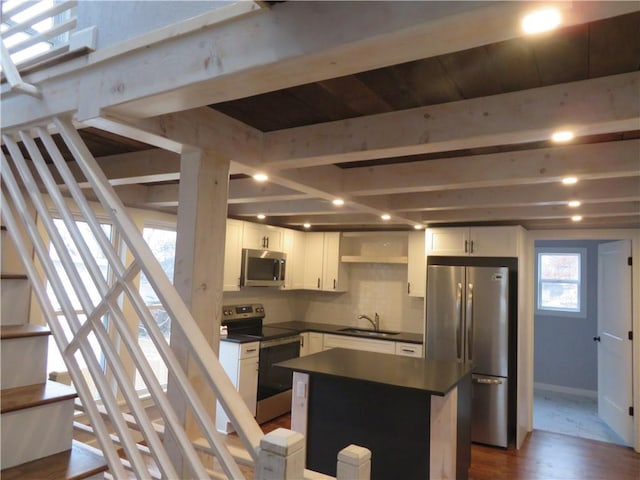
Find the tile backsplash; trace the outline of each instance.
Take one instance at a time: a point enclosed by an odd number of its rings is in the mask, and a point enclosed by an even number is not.
[[[366,314],[373,318],[376,311],[380,316],[380,329],[417,333],[422,333],[423,329],[424,302],[422,298],[410,297],[406,294],[407,282],[407,266],[402,264],[349,264],[350,273],[348,291],[343,293],[304,291],[282,291],[270,288],[251,288],[236,292],[226,292],[223,297],[224,304],[255,302],[263,303],[267,314],[264,323],[272,323],[295,320],[319,323],[341,324],[347,326],[370,327],[368,320],[356,318],[361,314]]]

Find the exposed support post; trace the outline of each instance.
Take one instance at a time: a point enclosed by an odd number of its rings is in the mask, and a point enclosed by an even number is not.
[[[228,188],[229,160],[211,150],[186,152],[181,158],[174,284],[214,352],[218,353],[219,333],[221,312]],[[210,408],[211,419],[215,414],[215,398],[202,378],[200,369],[191,357],[187,341],[177,325],[172,325],[170,344],[202,403]],[[169,399],[182,421],[189,436],[194,439],[202,435],[199,428],[189,412],[189,400],[183,397],[170,376],[168,383],[168,393]],[[166,440],[168,450],[177,456],[178,449],[172,448],[173,440],[169,436]],[[180,472],[180,460],[175,458],[176,471]],[[188,475],[189,471],[183,468],[183,474]]]
[[[369,480],[371,476],[371,452],[369,449],[352,444],[341,450],[338,454],[337,471],[336,480]]]
[[[264,436],[261,440],[259,460],[255,472],[255,478],[258,480],[268,480],[303,479],[306,458],[305,447],[305,440],[302,434],[287,429],[279,428]]]

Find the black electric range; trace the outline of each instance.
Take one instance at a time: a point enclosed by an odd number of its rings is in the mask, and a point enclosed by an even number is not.
[[[262,325],[265,314],[265,310],[262,304],[244,304],[240,305],[223,306],[223,313],[221,325],[226,328],[227,333],[221,337],[231,341],[243,342],[250,341],[265,341],[294,336],[298,334],[297,330]]]

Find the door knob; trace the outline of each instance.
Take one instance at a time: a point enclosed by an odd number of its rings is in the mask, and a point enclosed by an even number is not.
[[[601,337],[600,336],[597,336],[593,337],[593,340],[597,342],[600,342],[601,341]]]

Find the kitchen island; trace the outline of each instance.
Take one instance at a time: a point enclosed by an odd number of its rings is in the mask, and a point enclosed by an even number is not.
[[[307,468],[335,476],[336,472],[336,456],[339,450],[351,443],[371,449],[371,479],[466,479],[470,460],[470,370],[467,366],[453,362],[441,362],[376,353],[343,349],[333,349],[279,363],[277,367],[293,370],[292,429],[305,435],[307,443]]]

